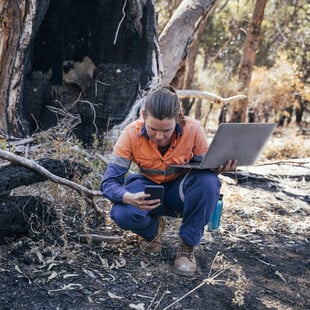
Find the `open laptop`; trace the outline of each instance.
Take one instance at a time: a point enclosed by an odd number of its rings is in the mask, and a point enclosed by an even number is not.
[[[237,166],[246,166],[253,165],[256,161],[266,143],[272,134],[276,126],[276,123],[221,123],[209,147],[207,152],[200,163],[195,162],[178,165],[171,165],[171,167],[187,168],[202,169],[217,168],[222,165],[224,165],[229,160],[238,160]]]

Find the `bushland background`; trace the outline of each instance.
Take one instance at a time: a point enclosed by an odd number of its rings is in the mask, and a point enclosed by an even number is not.
[[[310,173],[309,120],[309,18],[310,8],[307,1],[221,1],[212,2],[212,9],[200,22],[174,77],[169,81],[176,89],[205,91],[217,96],[192,96],[181,100],[186,113],[200,120],[210,141],[220,121],[233,121],[237,114],[246,121],[276,121],[279,125],[260,158],[257,166],[241,170],[235,175],[221,175],[224,207],[220,230],[212,233],[206,232],[197,254],[200,269],[195,278],[187,279],[173,275],[170,271],[178,241],[178,220],[170,218],[164,238],[162,254],[155,257],[143,255],[137,247],[136,236],[118,229],[109,219],[110,203],[100,196],[86,197],[70,187],[54,181],[48,181],[19,187],[11,191],[10,196],[38,197],[46,202],[47,218],[34,214],[27,218],[30,227],[23,235],[2,235],[0,249],[0,301],[3,309],[256,309],[310,309],[309,278],[309,177]],[[80,162],[91,168],[91,173],[75,179],[78,184],[97,191],[100,184],[100,175],[104,172],[115,137],[108,134],[93,135],[92,143],[86,147],[72,132],[72,111],[65,111],[57,124],[45,130],[35,129],[28,137],[15,137],[1,128],[1,149],[31,160],[47,158]],[[258,2],[264,3],[263,16],[255,42],[255,57],[246,80],[240,75],[250,26]],[[156,1],[157,23],[156,30],[163,50],[165,42],[161,40],[181,1]],[[226,102],[220,99],[246,94],[247,102]],[[2,212],[7,206],[6,201],[1,199]],[[9,161],[2,159],[1,166],[9,166]],[[0,31],[0,39],[6,36]]]

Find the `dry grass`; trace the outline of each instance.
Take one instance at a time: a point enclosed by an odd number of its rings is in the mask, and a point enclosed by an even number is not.
[[[271,145],[265,150],[264,155],[268,160],[273,160],[301,158],[306,158],[310,157],[310,148],[308,143],[303,136],[297,136],[282,143],[278,145],[274,145],[274,144]]]

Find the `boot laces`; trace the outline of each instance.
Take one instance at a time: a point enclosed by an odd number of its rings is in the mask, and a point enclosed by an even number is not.
[[[183,240],[179,246],[177,253],[177,257],[186,257],[192,261],[194,258],[194,247],[187,245]]]

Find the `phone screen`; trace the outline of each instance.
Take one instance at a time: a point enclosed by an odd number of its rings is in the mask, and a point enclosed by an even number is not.
[[[146,194],[150,194],[151,196],[146,200],[160,199],[162,204],[163,200],[164,192],[164,187],[160,185],[146,185],[144,191]]]

